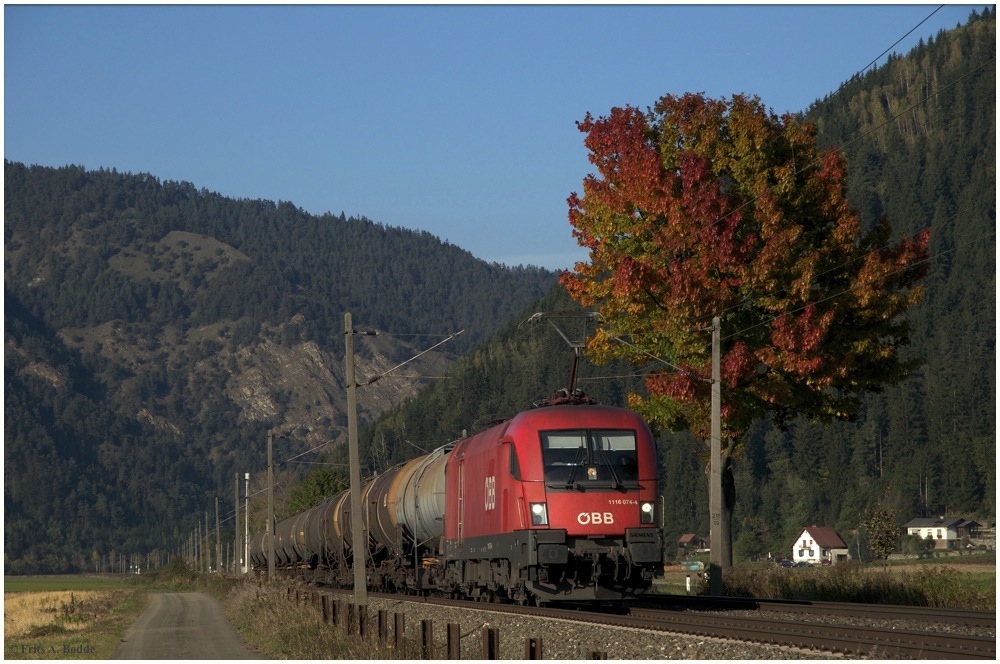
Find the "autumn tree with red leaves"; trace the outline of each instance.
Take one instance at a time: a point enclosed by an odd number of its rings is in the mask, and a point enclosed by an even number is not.
[[[909,342],[903,312],[921,298],[929,232],[895,241],[886,219],[865,233],[846,196],[846,162],[837,150],[818,152],[815,126],[788,114],[780,118],[765,109],[758,98],[738,95],[727,101],[688,94],[664,97],[646,113],[631,107],[612,109],[610,116],[578,122],[597,173],[584,178],[582,198],[575,193],[568,199],[570,221],[579,244],[589,249],[591,260],[562,275],[562,282],[577,302],[598,309],[604,320],[587,349],[598,363],[619,357],[652,369],[646,375],[647,395],[629,394],[629,403],[655,427],[676,431],[688,429],[707,444],[710,435],[711,343],[704,330],[717,315],[722,321],[722,441],[724,566],[731,564],[731,520],[735,497],[731,462],[750,423],[767,417],[780,427],[800,415],[822,423],[855,417],[862,395],[901,381],[916,364],[902,359],[898,350]]]

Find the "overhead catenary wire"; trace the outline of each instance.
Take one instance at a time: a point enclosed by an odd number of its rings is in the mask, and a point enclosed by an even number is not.
[[[372,385],[394,371],[417,359],[423,355],[437,348],[463,333],[464,329],[451,334],[444,339],[401,363],[393,367],[379,375],[368,380],[367,385]]]
[[[901,42],[935,14],[942,9],[946,5],[942,4],[935,8],[931,13],[918,23],[910,30],[880,54],[863,68],[855,73],[854,77],[862,74],[878,62],[881,58],[887,54]]]

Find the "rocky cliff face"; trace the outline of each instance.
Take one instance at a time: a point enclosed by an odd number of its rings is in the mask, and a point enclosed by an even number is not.
[[[64,328],[58,333],[66,345],[84,352],[95,352],[120,371],[127,371],[118,388],[123,403],[135,403],[135,410],[126,414],[183,437],[190,432],[186,422],[176,421],[148,401],[157,393],[143,388],[152,373],[163,373],[167,382],[183,382],[194,395],[206,386],[217,386],[238,411],[238,424],[258,422],[285,433],[295,432],[296,438],[311,444],[346,436],[347,400],[344,359],[314,342],[283,343],[290,330],[305,322],[300,314],[285,323],[265,330],[247,344],[234,347],[232,326],[214,325],[191,329],[184,335],[172,326],[151,332],[116,320],[89,328]],[[359,417],[368,421],[417,391],[429,378],[445,372],[453,357],[442,351],[421,352],[425,350],[387,335],[357,337],[355,356]],[[36,360],[24,369],[58,387],[63,379],[59,370]],[[418,353],[417,358],[385,376],[369,383]],[[194,409],[212,407],[207,403],[188,405]],[[187,358],[201,355],[201,359],[191,364]],[[161,386],[164,391],[176,390],[176,386]]]

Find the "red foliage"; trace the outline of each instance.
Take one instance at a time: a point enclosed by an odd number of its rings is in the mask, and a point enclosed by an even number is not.
[[[737,436],[757,417],[798,412],[817,419],[846,416],[843,405],[880,383],[899,380],[907,370],[895,354],[906,338],[900,315],[920,297],[919,280],[925,275],[929,231],[893,244],[887,222],[861,238],[859,221],[845,197],[846,162],[837,151],[817,152],[814,127],[789,115],[779,119],[766,111],[757,99],[736,96],[729,100],[709,100],[700,95],[664,96],[648,114],[631,107],[613,109],[607,118],[587,116],[579,125],[597,173],[584,178],[582,194],[568,197],[569,219],[579,243],[590,250],[590,260],[561,277],[570,294],[584,306],[599,306],[608,324],[592,350],[602,357],[623,356],[642,362],[654,354],[683,369],[647,377],[648,399],[632,398],[653,422],[667,427],[689,426],[698,433],[704,431],[711,347],[706,334],[697,332],[713,314],[723,318],[724,419],[729,436]],[[614,336],[632,335],[632,345],[615,344]]]

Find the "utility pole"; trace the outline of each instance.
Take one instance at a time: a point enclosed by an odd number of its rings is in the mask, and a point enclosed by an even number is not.
[[[244,514],[245,524],[244,542],[243,551],[244,555],[243,560],[243,573],[246,574],[249,572],[249,519],[248,501],[249,497],[249,486],[250,472],[245,472]]]
[[[207,573],[211,571],[211,549],[209,541],[209,513],[207,509],[205,513],[204,548],[204,553],[203,557],[204,563],[204,571]]]
[[[713,596],[722,595],[722,567],[723,563],[722,540],[722,497],[721,418],[720,317],[714,317],[712,327],[712,373],[711,396],[710,491],[710,540],[709,593]]]
[[[274,511],[273,492],[273,432],[268,430],[267,441],[267,460],[268,466],[267,489],[267,525],[266,529],[268,544],[268,579],[273,580],[275,573]]]
[[[356,607],[358,634],[363,634],[363,615],[367,607],[366,574],[365,568],[367,548],[362,514],[359,452],[356,393],[357,384],[355,374],[354,333],[351,313],[345,313],[346,377],[348,400],[348,433],[349,437],[351,520],[353,551],[354,595]]]
[[[215,530],[216,546],[216,572],[221,574],[223,570],[222,561],[222,554],[220,532],[219,498],[216,495],[215,500],[215,506],[216,526]]]
[[[239,473],[236,473],[234,479],[234,504],[235,508],[234,529],[232,567],[232,571],[235,575],[238,572],[237,567],[238,563],[237,560],[241,558],[239,552],[239,545],[238,528],[240,521],[239,488]]]

